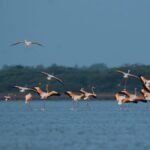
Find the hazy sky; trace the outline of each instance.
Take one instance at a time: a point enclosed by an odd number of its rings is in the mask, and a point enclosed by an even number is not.
[[[86,65],[87,66],[96,63],[104,63],[110,66],[118,66],[127,63],[135,63],[150,64],[150,0],[0,0],[0,67],[5,64],[12,65],[20,64],[27,65],[34,65],[43,64],[45,67],[54,63],[60,65],[73,66],[77,64],[80,66]],[[30,48],[24,48],[23,45],[11,46],[9,45],[19,40],[24,40],[24,39],[42,42],[46,46],[40,47],[34,45]]]

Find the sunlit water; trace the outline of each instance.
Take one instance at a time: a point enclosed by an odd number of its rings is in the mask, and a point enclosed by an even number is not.
[[[150,150],[150,104],[145,104],[141,103],[137,104],[125,105],[121,108],[117,105],[116,101],[89,101],[89,108],[84,101],[80,103],[77,109],[72,110],[72,101],[47,101],[45,107],[46,105],[46,110],[42,112],[43,103],[40,101],[31,102],[31,109],[29,106],[25,105],[23,101],[15,102],[0,102],[0,150]]]

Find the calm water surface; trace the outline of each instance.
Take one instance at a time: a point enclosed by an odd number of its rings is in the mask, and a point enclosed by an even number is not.
[[[144,104],[140,103],[136,105],[128,104],[121,108],[117,104],[115,101],[90,101],[89,103],[90,107],[86,106],[85,102],[80,103],[77,110],[72,110],[72,101],[46,101],[46,111],[40,111],[43,106],[43,102],[39,101],[31,102],[31,109],[29,106],[25,105],[23,101],[17,102],[13,102],[0,102],[0,150],[150,150],[150,104]]]

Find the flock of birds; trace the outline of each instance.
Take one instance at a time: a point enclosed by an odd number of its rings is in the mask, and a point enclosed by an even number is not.
[[[20,86],[18,85],[13,86],[18,89],[19,89],[19,92],[24,93],[28,91],[30,91],[37,93],[40,97],[42,99],[48,99],[48,97],[55,96],[59,96],[62,95],[58,92],[53,90],[54,91],[49,91],[48,86],[47,84],[46,87],[46,91],[44,91],[38,86],[32,88]],[[96,98],[96,95],[94,91],[94,87],[91,88],[92,92],[88,92],[86,91],[82,88],[81,88],[79,93],[78,93],[71,91],[65,91],[64,93],[69,96],[69,97],[73,99],[73,101],[77,101],[76,102],[82,99],[86,100],[92,97],[95,98]],[[28,48],[32,45],[34,44],[39,46],[43,46],[44,45],[38,42],[26,40],[22,40],[24,41],[18,41],[10,45],[15,46],[21,44],[22,44],[27,48]],[[47,80],[54,80],[62,84],[63,86],[64,84],[63,80],[53,75],[46,72],[40,72],[45,75],[46,75]],[[28,104],[33,97],[33,96],[30,92],[24,95],[26,105],[27,104]],[[10,95],[6,95],[5,97],[4,95],[4,98],[6,101],[11,99],[11,97]]]
[[[46,86],[46,91],[44,91],[38,86],[32,88],[26,87],[15,85],[14,87],[18,89],[20,91],[18,92],[24,93],[28,92],[28,93],[24,95],[26,105],[27,103],[28,105],[31,99],[32,101],[33,96],[30,91],[37,93],[40,97],[40,99],[45,100],[52,96],[58,96],[62,95],[58,92],[53,90],[51,91],[49,91],[48,87],[48,83]],[[72,102],[77,102],[82,99],[85,100],[87,100],[91,98],[91,97],[96,98],[96,93],[94,91],[94,87],[91,88],[92,92],[88,92],[82,88],[81,88],[79,93],[71,91],[66,91],[63,93],[67,95],[74,101]],[[50,81],[50,80],[54,80],[60,83],[64,86],[64,84],[63,80],[51,74],[44,72],[40,72],[45,75],[46,75],[46,79]],[[6,101],[12,98],[8,95],[4,97]],[[73,110],[76,106],[75,103],[73,103]],[[44,105],[42,109],[43,110],[45,110],[45,102]]]
[[[143,102],[145,103],[149,101],[150,101],[150,80],[147,79],[143,76],[142,75],[138,76],[130,73],[130,70],[127,71],[129,72],[122,72],[124,71],[117,70],[117,72],[122,74],[123,76],[124,85],[124,89],[120,91],[115,94],[115,97],[119,105],[121,105],[125,103],[135,103],[135,104],[139,102]],[[127,81],[129,77],[133,77],[139,80],[140,80],[141,83],[143,88],[140,90],[140,94],[137,93],[137,89],[135,87],[135,91],[134,93],[130,93],[127,89]]]
[[[130,73],[130,70],[127,71],[129,72],[120,71],[122,70],[116,70],[117,72],[122,74],[123,77],[119,85],[119,87],[122,83],[122,81],[124,85],[124,89],[116,93],[115,94],[115,98],[117,101],[119,105],[121,105],[125,103],[135,103],[142,102],[146,103],[146,102],[150,101],[150,80],[147,79],[143,76],[138,76]],[[44,91],[38,86],[32,88],[15,85],[14,87],[18,89],[21,93],[26,93],[25,95],[24,94],[25,103],[28,104],[29,104],[30,100],[32,100],[33,96],[31,93],[31,91],[38,94],[40,97],[40,98],[44,100],[47,99],[52,96],[58,96],[62,95],[58,92],[53,90],[49,92],[48,85],[46,85],[46,91]],[[81,88],[78,93],[73,91],[66,91],[63,93],[70,97],[73,101],[74,102],[77,102],[82,99],[85,100],[87,100],[91,98],[97,98],[97,94],[94,91],[94,86],[91,87],[91,92],[87,92],[84,88]],[[137,79],[140,80],[143,86],[143,87],[140,92],[142,94],[138,95],[137,93],[137,89],[135,87],[135,92],[134,94],[129,92],[127,89],[127,81],[129,77],[132,77]],[[40,43],[38,42],[28,41],[30,40],[25,40],[23,41],[17,41],[17,42],[12,44],[12,46],[14,46],[20,44],[25,44],[23,45],[27,48],[34,44],[40,46],[44,46]],[[64,86],[64,84],[63,80],[53,75],[46,72],[40,72],[45,75],[47,80],[54,80],[60,83]],[[11,99],[11,95],[7,95],[3,97],[6,101]],[[42,108],[45,109],[45,108],[46,107]],[[27,94],[26,92],[28,92]],[[73,104],[74,107],[74,103]]]

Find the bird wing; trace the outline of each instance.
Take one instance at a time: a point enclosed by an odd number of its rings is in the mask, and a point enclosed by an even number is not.
[[[58,81],[63,84],[63,81],[59,78],[51,74],[45,72],[41,72],[41,73],[46,75]]]
[[[37,45],[42,46],[44,45],[38,42],[32,42],[32,44],[36,44]]]
[[[139,79],[139,77],[135,75],[129,73],[129,76],[131,76]]]
[[[91,97],[96,98],[97,98],[97,96],[92,94],[91,93]]]
[[[41,73],[46,75],[49,76],[51,75],[45,72],[41,72]]]
[[[15,88],[27,90],[34,90],[31,88],[18,86],[14,86]]]
[[[24,87],[25,90],[33,91],[36,92],[35,89],[31,88]]]
[[[22,89],[22,87],[20,86],[14,86],[15,88]]]
[[[30,89],[35,92],[40,96],[40,92],[34,87]],[[40,90],[43,92],[41,89]]]
[[[80,90],[80,93],[84,94],[87,93],[82,87]]]
[[[21,41],[18,41],[15,43],[11,44],[11,46],[14,46],[25,42]]]
[[[63,84],[63,81],[59,78],[53,75],[50,76],[55,79],[59,82]]]
[[[70,97],[72,97],[70,93],[69,94],[67,90],[66,92],[64,93]]]
[[[51,91],[50,93],[49,91],[49,96],[60,96],[60,93],[59,93],[55,91]]]
[[[125,73],[125,72],[118,70],[115,71],[123,74]]]
[[[117,92],[120,94],[122,94],[128,97],[129,99],[130,95],[127,91],[122,90],[122,91]]]
[[[78,95],[74,92],[70,91],[66,91],[65,94],[66,94],[70,97],[72,97],[76,95]]]

